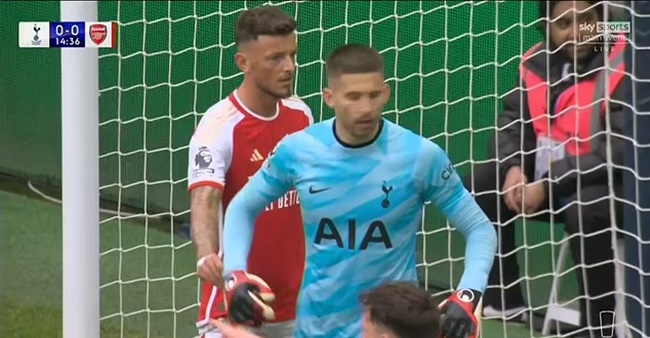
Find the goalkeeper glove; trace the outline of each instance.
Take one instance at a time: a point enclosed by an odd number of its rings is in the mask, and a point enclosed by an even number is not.
[[[275,315],[273,309],[268,305],[275,300],[275,296],[267,283],[258,276],[241,271],[235,271],[228,275],[225,283],[226,299],[226,303],[229,319],[232,323],[250,326],[260,326],[263,321],[269,321],[274,319]]]
[[[442,324],[442,336],[446,338],[476,338],[478,335],[478,320],[474,313],[475,309],[479,302],[482,295],[480,292],[469,289],[463,289],[454,293],[441,304],[439,308],[444,311],[444,318]]]

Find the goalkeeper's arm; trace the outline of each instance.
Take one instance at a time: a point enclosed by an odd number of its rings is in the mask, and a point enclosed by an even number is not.
[[[263,180],[259,171],[233,199],[227,208],[224,220],[224,239],[223,244],[225,287],[226,293],[226,304],[230,321],[239,324],[251,326],[259,326],[263,322],[275,319],[274,312],[269,305],[275,298],[273,292],[263,279],[257,276],[246,273],[248,258],[253,238],[255,220],[264,207],[281,196],[273,193],[272,187]]]
[[[488,276],[491,269],[496,252],[497,242],[496,232],[493,226],[485,214],[480,208],[470,194],[464,187],[458,177],[458,182],[451,187],[447,199],[441,201],[439,207],[448,220],[466,239],[464,271],[457,289],[446,301],[444,305],[446,313],[442,326],[443,336],[449,338],[459,338],[464,337],[475,338],[478,334],[478,318],[476,318],[476,309],[487,286]]]
[[[428,143],[424,148],[418,167],[418,175],[425,175],[424,198],[436,205],[437,209],[448,219],[450,224],[460,232],[466,238],[465,266],[464,273],[459,284],[459,289],[470,289],[483,293],[487,286],[488,275],[491,269],[496,252],[497,239],[495,230],[489,219],[474,200],[470,193],[466,190],[460,178],[444,150],[432,143]]]
[[[252,243],[255,221],[260,212],[268,205],[279,198],[289,190],[293,184],[291,161],[288,146],[279,143],[256,173],[231,201],[226,210],[224,221],[223,243],[224,265],[224,274],[227,275],[235,271],[246,271],[249,252]]]
[[[273,311],[267,304],[275,299],[271,289],[260,277],[246,273],[247,269],[247,263],[253,238],[255,221],[260,212],[269,204],[283,195],[292,185],[290,162],[286,159],[288,151],[279,144],[259,170],[231,201],[227,208],[224,219],[223,247],[224,263],[224,274],[226,282],[226,304],[228,308],[229,319],[233,322],[253,326],[260,325],[263,321],[274,319]]]
[[[492,266],[496,252],[497,239],[495,230],[487,217],[463,185],[461,180],[446,154],[439,146],[432,144],[425,146],[421,161],[417,167],[418,175],[424,172],[425,178],[424,196],[426,200],[432,201],[453,226],[462,233],[466,240],[465,261],[465,268],[456,292],[445,303],[446,313],[442,328],[443,335],[448,338],[476,337],[478,321],[474,314],[476,308],[487,286],[488,276]]]
[[[487,286],[488,276],[492,266],[496,252],[497,238],[493,225],[460,181],[453,189],[446,200],[441,201],[438,207],[447,218],[452,226],[458,230],[465,238],[466,242],[464,271],[457,289],[469,289],[483,293]]]
[[[465,269],[457,289],[470,289],[478,291],[482,294],[485,290],[487,286],[488,275],[492,267],[496,252],[497,240],[496,233],[492,224],[466,189],[461,184],[457,187],[455,192],[450,198],[449,203],[443,207],[443,212],[448,219],[451,225],[459,231],[464,236],[466,241],[465,258]]]
[[[246,271],[248,257],[252,243],[254,231],[254,224],[257,217],[266,206],[283,195],[287,191],[279,192],[267,183],[263,177],[264,173],[258,171],[244,187],[237,193],[228,206],[224,218],[223,246],[224,264],[224,274],[227,275],[235,271]]]

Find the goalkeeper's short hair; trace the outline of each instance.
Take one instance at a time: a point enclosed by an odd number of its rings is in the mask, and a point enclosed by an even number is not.
[[[440,332],[440,313],[433,299],[427,292],[411,282],[390,282],[361,295],[360,300],[367,312],[368,318],[372,323],[388,330],[399,338],[421,338],[438,337]]]
[[[326,61],[326,70],[328,81],[337,80],[340,76],[350,74],[379,73],[384,74],[384,62],[382,56],[378,51],[367,45],[361,44],[345,44],[335,49],[328,57]]]

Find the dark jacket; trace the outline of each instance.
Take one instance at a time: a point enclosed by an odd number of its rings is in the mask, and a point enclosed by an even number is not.
[[[501,164],[501,174],[505,175],[509,169],[515,166],[522,166],[522,170],[528,174],[534,171],[536,141],[537,137],[533,129],[528,105],[526,92],[521,90],[523,83],[520,78],[518,88],[506,96],[504,102],[504,112],[498,117],[497,126],[497,150],[495,156]],[[557,197],[567,196],[576,192],[578,176],[582,186],[608,184],[607,153],[607,136],[603,134],[597,137],[602,138],[600,145],[590,153],[578,156],[569,156],[552,163],[551,170],[559,179],[550,183],[554,193]],[[547,76],[547,53],[540,53],[527,60],[524,65],[528,70],[533,72],[550,83],[549,90],[550,107],[554,106],[555,101],[561,93],[575,83],[574,78],[568,81],[558,82],[562,77],[562,68],[565,63],[557,54],[550,57],[549,80]],[[624,130],[624,88],[625,81],[621,81],[610,98],[609,103],[610,112],[609,117],[611,135],[610,140],[613,164],[619,166],[623,164]],[[598,53],[580,69],[572,73],[577,73],[578,81],[597,76],[598,72],[588,73],[603,66],[606,53]],[[620,184],[620,172],[616,171],[615,176],[615,184]],[[604,113],[601,122],[604,131],[607,126]],[[533,154],[524,156],[524,163],[522,163],[522,149],[524,154]]]

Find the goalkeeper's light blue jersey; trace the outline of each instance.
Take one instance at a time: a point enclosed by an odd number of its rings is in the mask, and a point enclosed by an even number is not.
[[[484,291],[496,249],[496,236],[492,225],[465,188],[445,152],[438,145],[386,120],[376,140],[365,146],[353,148],[342,145],[334,135],[334,120],[327,120],[284,138],[249,182],[231,202],[225,215],[223,244],[225,271],[245,270],[253,235],[255,217],[270,203],[295,186],[298,192],[303,216],[306,241],[306,265],[298,303],[295,338],[345,338],[361,336],[362,306],[359,302],[359,295],[389,281],[417,281],[416,266],[416,233],[420,227],[424,203],[431,201],[467,239],[465,271],[458,287]]]

